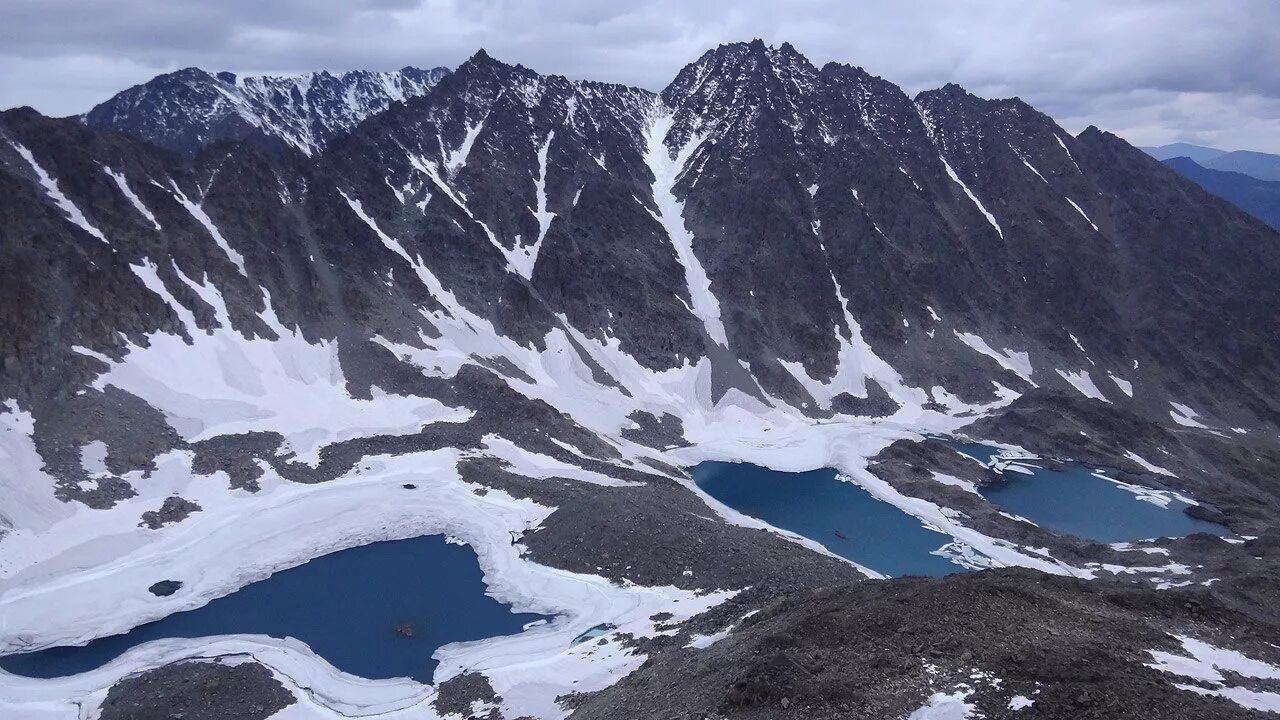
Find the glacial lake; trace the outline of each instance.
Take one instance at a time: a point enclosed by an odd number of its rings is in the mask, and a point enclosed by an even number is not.
[[[924,527],[918,519],[890,504],[877,499],[859,485],[839,479],[835,470],[827,468],[803,472],[782,472],[751,464],[707,461],[690,468],[694,481],[707,494],[735,510],[816,541],[835,554],[888,576],[919,575],[940,576],[966,570],[934,552],[953,541],[950,536]]]
[[[979,492],[994,505],[1008,512],[1028,519],[1044,528],[1100,542],[1117,542],[1163,537],[1180,537],[1195,533],[1227,534],[1227,529],[1221,525],[1192,517],[1183,511],[1191,505],[1170,492],[1144,489],[1142,495],[1160,502],[1141,499],[1137,493],[1096,474],[1109,472],[1074,463],[1052,463],[1039,459],[1011,459],[997,482],[978,485]],[[956,444],[957,451],[988,465],[998,456],[999,448],[977,443]]]
[[[59,647],[0,657],[0,668],[14,674],[42,678],[62,677],[98,668],[139,644],[163,638],[191,638],[231,634],[256,634],[299,639],[339,670],[369,679],[408,677],[428,684],[438,663],[430,656],[444,644],[513,634],[546,616],[513,613],[510,608],[487,595],[475,553],[469,546],[447,543],[441,535],[370,544],[325,555],[252,584],[191,611],[177,613],[119,635],[97,639],[81,647]]]

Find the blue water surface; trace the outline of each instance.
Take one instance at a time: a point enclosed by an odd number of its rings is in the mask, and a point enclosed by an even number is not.
[[[1045,528],[1100,542],[1117,542],[1162,537],[1180,537],[1199,532],[1221,535],[1227,534],[1227,529],[1218,524],[1194,518],[1183,511],[1190,505],[1174,497],[1166,508],[1140,500],[1131,492],[1093,474],[1093,469],[1077,463],[1056,464],[1051,468],[1042,460],[1017,461],[1032,470],[1031,475],[1009,470],[1001,474],[1002,481],[980,485],[978,491],[994,505],[1009,512],[1026,518]],[[963,443],[956,446],[959,451],[984,463],[990,463],[1000,449],[979,443]]]
[[[708,494],[733,509],[816,541],[835,554],[888,576],[919,575],[940,576],[966,570],[941,556],[930,553],[951,542],[952,537],[924,527],[918,519],[875,497],[858,485],[838,479],[836,470],[828,468],[798,473],[777,471],[751,464],[707,461],[692,467],[691,472],[697,485]]]
[[[195,610],[178,613],[118,635],[97,639],[82,647],[58,647],[0,658],[0,668],[15,674],[43,678],[60,677],[98,668],[138,644],[164,638],[191,638],[229,634],[255,634],[297,638],[339,670],[370,679],[406,677],[429,683],[438,663],[430,657],[436,649],[451,642],[475,640],[517,633],[528,623],[546,618],[536,614],[514,614],[509,607],[486,595],[478,560],[470,547],[448,543],[439,535],[370,544],[325,555],[247,586]]]

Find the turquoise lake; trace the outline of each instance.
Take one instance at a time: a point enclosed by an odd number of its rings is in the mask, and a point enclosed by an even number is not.
[[[139,644],[163,638],[191,638],[231,634],[255,634],[299,639],[339,670],[370,679],[405,677],[428,683],[438,663],[430,655],[447,643],[482,639],[518,633],[530,622],[548,619],[543,615],[513,613],[509,607],[486,595],[478,561],[471,547],[447,543],[442,535],[410,539],[375,543],[325,555],[247,586],[194,610],[178,613],[118,635],[97,639],[81,647],[59,647],[0,657],[0,669],[23,676],[46,678],[66,676],[98,668]]]
[[[816,541],[835,554],[888,576],[917,575],[940,576],[966,569],[933,552],[951,542],[951,537],[923,526],[919,520],[890,504],[877,499],[860,486],[839,479],[835,470],[828,468],[802,472],[782,472],[751,464],[707,461],[690,468],[693,478],[703,491],[733,509]]]
[[[1039,459],[1015,461],[1030,470],[1030,474],[1008,469],[1000,474],[1001,481],[979,485],[978,491],[994,505],[1008,512],[1028,519],[1044,528],[1100,542],[1117,542],[1163,537],[1181,537],[1195,533],[1228,534],[1222,525],[1194,518],[1183,511],[1191,505],[1181,499],[1171,498],[1166,507],[1140,499],[1132,492],[1093,473],[1106,472],[1075,463],[1050,463]],[[955,447],[962,453],[988,465],[997,455],[999,448],[977,443],[962,443]]]

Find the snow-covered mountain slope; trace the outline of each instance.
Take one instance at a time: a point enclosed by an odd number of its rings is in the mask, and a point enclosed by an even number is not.
[[[283,142],[311,156],[364,119],[388,108],[391,104],[422,95],[449,72],[444,67],[429,70],[407,67],[394,72],[354,71],[337,74],[322,71],[293,76],[238,76],[229,72],[210,73],[196,67],[168,73],[117,94],[79,118],[89,126],[125,133],[188,156],[217,141],[256,138],[263,142]]]
[[[1159,543],[1143,552],[1065,537],[1003,513],[961,486],[983,480],[983,469],[931,436],[960,433],[1111,468],[1131,483],[1171,486],[1239,535],[1263,535],[1280,517],[1278,436],[1280,236],[1113,136],[1093,128],[1074,137],[1022,101],[980,99],[953,85],[910,98],[893,84],[847,64],[816,67],[792,48],[755,42],[720,46],[687,66],[662,93],[540,74],[478,53],[430,88],[321,141],[264,148],[257,135],[194,154],[206,131],[173,119],[182,104],[143,113],[160,137],[185,137],[182,156],[89,124],[14,109],[0,116],[0,606],[0,652],[75,643],[191,607],[325,551],[378,539],[444,532],[474,547],[494,597],[559,619],[511,638],[443,649],[437,685],[356,682],[299,646],[242,637],[143,646],[96,672],[47,683],[0,674],[0,696],[14,708],[72,717],[126,677],[189,657],[253,657],[297,698],[299,717],[434,717],[445,682],[482,674],[503,716],[562,717],[572,705],[563,695],[606,688],[654,654],[683,652],[779,596],[863,578],[857,567],[705,498],[679,469],[703,460],[746,460],[785,471],[829,467],[940,532],[940,551],[971,567],[1005,565],[1142,586],[1190,582],[1251,618],[1275,606],[1249,580],[1270,568],[1266,547],[1206,539]],[[189,108],[230,107],[223,94],[194,91]],[[147,588],[165,578],[182,581],[182,591],[158,599]],[[572,645],[584,630],[615,627],[599,644]]]

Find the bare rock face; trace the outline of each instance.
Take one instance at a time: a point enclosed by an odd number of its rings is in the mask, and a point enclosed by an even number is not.
[[[171,720],[176,717],[185,720],[264,720],[296,701],[265,666],[251,662],[228,666],[214,662],[188,662],[158,668],[124,680],[112,687],[100,708],[102,720]]]
[[[181,497],[171,496],[165,499],[160,509],[153,511],[147,511],[142,514],[142,520],[140,524],[153,530],[158,529],[167,524],[179,522],[193,513],[201,510],[200,505]]]
[[[152,594],[158,597],[164,597],[171,596],[181,588],[183,584],[181,581],[169,580],[164,580],[152,584],[148,589]]]

